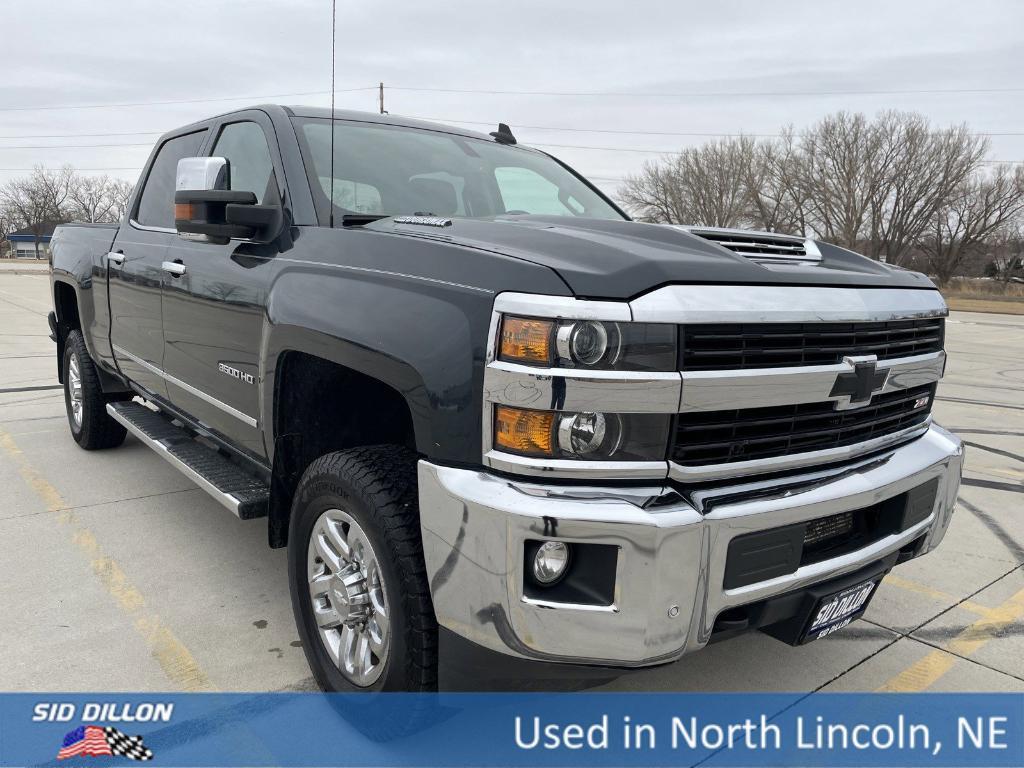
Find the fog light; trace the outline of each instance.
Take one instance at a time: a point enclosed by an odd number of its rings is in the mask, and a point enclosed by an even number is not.
[[[538,549],[533,561],[533,574],[538,583],[547,586],[552,585],[562,578],[566,572],[570,561],[570,551],[567,544],[557,541],[546,541]]]

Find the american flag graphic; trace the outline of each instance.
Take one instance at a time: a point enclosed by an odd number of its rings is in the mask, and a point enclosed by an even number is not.
[[[144,746],[142,736],[129,736],[115,728],[90,725],[79,727],[66,735],[57,756],[59,760],[75,757],[120,756],[135,760],[150,760],[154,757],[152,751]]]

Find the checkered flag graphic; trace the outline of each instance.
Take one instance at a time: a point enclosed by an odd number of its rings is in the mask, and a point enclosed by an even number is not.
[[[140,760],[144,761],[153,759],[153,752],[145,746],[141,736],[130,736],[112,727],[104,727],[104,734],[113,755],[122,756],[134,760]]]

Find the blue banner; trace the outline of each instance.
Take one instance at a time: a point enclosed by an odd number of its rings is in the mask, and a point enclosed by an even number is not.
[[[1011,694],[438,694],[325,695],[321,694],[6,694],[0,695],[0,766],[128,765],[136,762],[164,766],[684,766],[1024,766],[1024,696]]]

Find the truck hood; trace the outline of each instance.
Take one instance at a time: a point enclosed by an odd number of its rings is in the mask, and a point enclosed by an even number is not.
[[[454,217],[448,226],[401,223],[389,218],[369,224],[365,229],[413,238],[421,238],[490,251],[552,268],[577,297],[630,299],[662,285],[676,283],[813,285],[934,289],[934,285],[924,275],[888,266],[826,243],[818,243],[823,259],[815,264],[768,264],[756,262],[692,234],[667,226],[634,222],[549,216],[523,215],[476,219]]]

